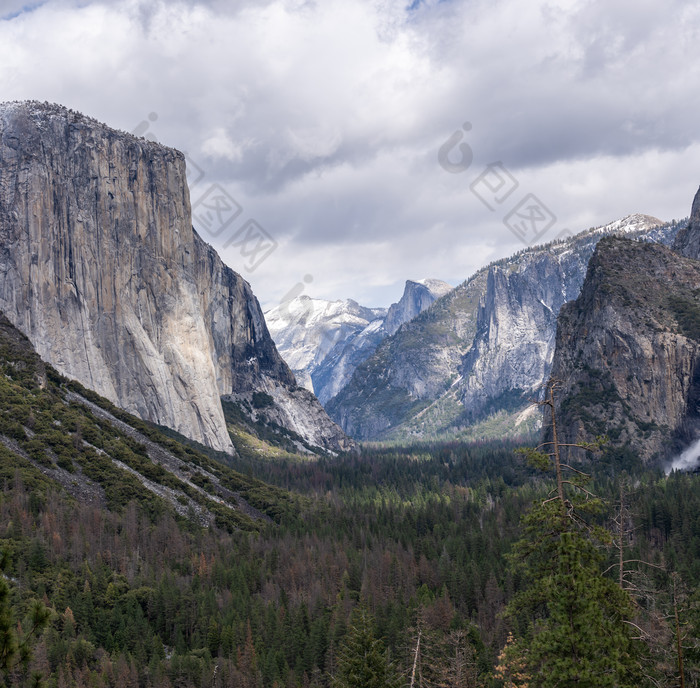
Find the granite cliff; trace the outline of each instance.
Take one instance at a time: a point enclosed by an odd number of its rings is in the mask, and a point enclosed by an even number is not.
[[[608,450],[620,458],[649,460],[670,455],[697,437],[700,424],[700,262],[683,256],[662,245],[632,241],[620,238],[606,238],[599,243],[591,260],[580,297],[563,307],[559,315],[552,378],[559,382],[556,397],[560,438],[566,442],[590,441],[599,435],[608,435]],[[686,234],[686,241],[697,241],[697,236]]]
[[[439,298],[450,292],[454,288],[447,283],[436,279],[423,279],[415,281],[407,279],[401,299],[396,303],[391,305],[389,309],[383,325],[386,335],[392,335],[404,324],[410,321],[429,307]]]
[[[554,352],[557,316],[563,304],[577,297],[585,278],[588,262],[600,238],[607,235],[637,236],[647,238],[649,233],[662,225],[661,221],[645,215],[634,215],[545,248],[530,249],[490,268],[485,293],[477,315],[477,332],[471,347],[464,357],[460,371],[462,379],[459,385],[459,394],[465,410],[463,418],[468,422],[477,420],[492,409],[522,406],[526,399],[535,395],[550,371]]]
[[[593,249],[602,237],[610,235],[633,236],[647,241],[672,242],[678,227],[644,215],[634,215],[545,246],[532,247],[485,267],[383,341],[372,356],[359,366],[347,386],[325,406],[331,415],[350,435],[362,439],[475,437],[474,432],[502,435],[532,429],[538,419],[528,404],[528,400],[549,376],[554,350],[557,314],[564,303],[578,296]],[[475,429],[479,423],[489,423],[484,429]]]
[[[696,260],[700,260],[700,188],[694,198],[691,209],[691,213],[687,225],[679,231],[673,244],[673,249],[682,255]]]
[[[41,357],[63,373],[140,417],[167,426],[214,449],[232,452],[220,398],[232,394],[245,398],[260,390],[273,397],[275,421],[300,434],[310,444],[334,451],[349,446],[344,434],[327,417],[314,397],[299,394],[294,376],[275,349],[257,300],[246,281],[222,263],[215,251],[200,238],[192,226],[184,156],[176,150],[120,132],[60,106],[29,102],[0,104],[0,308],[17,328],[27,335]]]
[[[380,329],[387,309],[363,307],[352,299],[332,301],[301,295],[291,300],[284,302],[265,313],[266,322],[280,354],[292,369],[297,379],[309,390],[314,392],[322,403],[334,395],[328,391],[337,385],[342,386],[342,380],[348,375],[347,360],[339,361],[341,351],[353,345],[367,352],[365,357],[371,355],[373,341],[367,335]],[[334,370],[320,377],[316,374],[324,364],[327,368],[329,356],[335,361]]]
[[[452,290],[450,285],[438,279],[406,280],[402,298],[387,309],[363,307],[352,299],[331,301],[301,295],[266,312],[266,321],[280,353],[293,370],[297,378],[325,404],[346,386],[357,367],[373,353],[381,341],[426,309],[440,297]]]

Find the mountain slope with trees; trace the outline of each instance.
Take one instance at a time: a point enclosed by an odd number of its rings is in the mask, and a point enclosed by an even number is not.
[[[349,435],[362,440],[388,440],[393,441],[470,438],[485,436],[523,435],[534,430],[534,419],[527,412],[529,400],[549,376],[555,344],[557,314],[564,303],[577,297],[583,283],[589,259],[602,236],[619,235],[670,244],[682,223],[664,224],[650,216],[634,215],[544,246],[534,246],[484,268],[404,326],[396,334],[383,340],[373,355],[358,366],[346,387],[325,405],[330,415]]]
[[[53,686],[185,686],[326,687],[349,679],[363,643],[407,685],[415,668],[416,685],[476,685],[496,688],[500,654],[512,632],[516,640],[529,637],[524,609],[510,622],[502,616],[508,604],[531,591],[529,579],[506,561],[515,543],[531,538],[518,523],[531,504],[547,499],[550,482],[526,466],[506,443],[423,445],[312,459],[289,455],[273,457],[251,445],[234,460],[238,472],[127,414],[58,375],[35,355],[26,339],[4,320],[0,329],[2,422],[0,453],[0,548],[5,552],[8,607],[15,620],[26,618],[37,600],[50,612],[46,630],[31,639],[32,659],[4,669],[8,684],[21,687],[36,673]],[[700,507],[700,481],[689,475],[663,476],[646,472],[627,501],[632,526],[627,557],[657,562],[645,587],[657,591],[654,605],[665,613],[671,608],[670,585],[672,571],[693,591],[700,581],[697,530]],[[688,594],[680,600],[688,676],[696,676],[698,597]],[[657,678],[672,674],[671,627],[662,616],[654,627],[656,659],[644,669]],[[594,477],[595,490],[605,501],[597,522],[615,517],[616,482],[603,470]],[[188,465],[190,479],[167,472],[153,445]],[[192,500],[185,512],[153,489],[160,484]],[[216,479],[250,506],[219,503]],[[607,566],[617,561],[614,551],[604,546],[597,552]],[[209,519],[199,519],[195,503],[210,513]],[[612,569],[605,579],[614,583],[618,572]],[[134,439],[127,426],[147,440]]]

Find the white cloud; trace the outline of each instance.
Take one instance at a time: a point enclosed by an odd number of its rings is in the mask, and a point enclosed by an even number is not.
[[[0,23],[0,98],[55,100],[129,132],[144,122],[159,140],[187,151],[206,174],[192,198],[213,182],[221,183],[245,208],[241,219],[254,218],[280,243],[275,253],[251,274],[241,270],[264,302],[272,303],[308,273],[315,277],[309,292],[331,298],[352,297],[375,306],[399,296],[404,279],[432,276],[459,282],[484,263],[523,246],[501,223],[504,212],[489,212],[468,189],[486,164],[500,159],[519,181],[518,193],[535,193],[558,216],[557,228],[583,229],[640,210],[667,219],[686,215],[699,180],[700,132],[696,124],[700,95],[693,86],[700,78],[700,9],[691,1],[613,0],[461,0],[420,2],[413,10],[395,0],[299,0],[186,2],[51,0],[22,13],[23,2],[0,2],[0,16],[18,15]],[[464,137],[475,153],[472,167],[462,174],[450,175],[437,164],[437,148],[467,120],[474,126]],[[242,270],[239,258],[228,250],[223,257]]]

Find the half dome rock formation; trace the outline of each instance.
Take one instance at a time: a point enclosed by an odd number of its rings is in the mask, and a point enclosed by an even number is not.
[[[366,308],[351,299],[332,301],[302,295],[282,303],[265,314],[268,327],[280,353],[306,388],[314,392],[324,406],[347,385],[357,367],[372,355],[381,341],[426,309],[439,298],[453,289],[449,284],[437,279],[407,280],[401,300],[387,308]]]
[[[387,335],[392,335],[404,324],[410,321],[429,307],[439,298],[452,291],[453,287],[444,281],[428,278],[415,281],[411,280],[406,280],[404,292],[400,300],[389,308],[384,324],[384,328]]]
[[[363,440],[378,440],[452,438],[498,413],[509,425],[494,425],[498,432],[522,432],[521,423],[536,418],[529,401],[549,375],[554,351],[557,315],[563,303],[578,297],[593,250],[603,236],[616,235],[667,243],[672,242],[678,229],[648,215],[636,214],[546,245],[530,247],[479,270],[471,278],[447,293],[376,346],[376,351],[356,368],[349,383],[326,406],[329,413],[351,436]]]
[[[27,335],[41,357],[63,373],[145,419],[164,425],[215,449],[233,452],[222,409],[221,396],[265,391],[276,401],[278,422],[301,435],[309,443],[332,451],[347,447],[348,440],[311,395],[298,395],[295,378],[276,350],[249,284],[226,265],[193,229],[183,153],[110,128],[76,112],[54,105],[23,102],[0,104],[0,308],[17,328]]]

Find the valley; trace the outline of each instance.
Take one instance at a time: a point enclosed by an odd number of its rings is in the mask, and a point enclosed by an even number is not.
[[[455,288],[435,278],[407,280],[401,298],[386,309],[301,295],[264,314],[248,281],[224,263],[193,226],[184,154],[112,128],[59,105],[23,102],[0,104],[0,675],[7,686],[175,688],[459,688],[676,686],[700,681],[700,486],[693,457],[683,453],[684,471],[671,470],[672,461],[698,439],[700,411],[700,191],[686,220],[666,222],[639,214],[519,252],[485,266]]]

